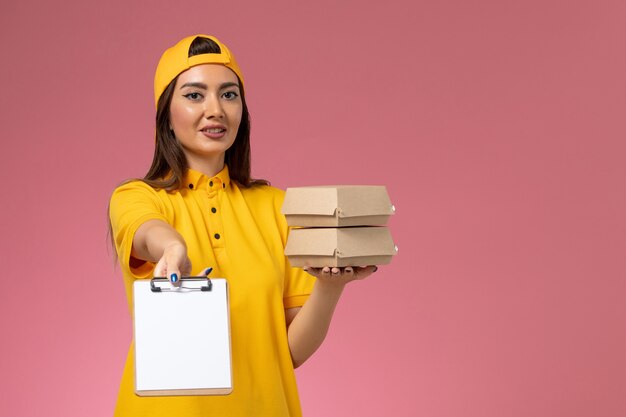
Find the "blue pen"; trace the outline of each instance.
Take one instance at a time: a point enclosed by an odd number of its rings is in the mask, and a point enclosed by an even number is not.
[[[204,270],[203,275],[207,276],[211,273],[213,269],[212,267],[209,267]]]

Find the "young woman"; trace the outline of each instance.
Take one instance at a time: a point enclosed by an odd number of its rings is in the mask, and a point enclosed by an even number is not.
[[[250,125],[241,70],[227,47],[212,36],[196,35],[182,40],[163,54],[155,74],[156,140],[152,165],[143,179],[126,182],[115,190],[110,201],[111,230],[124,277],[129,305],[132,305],[132,284],[134,280],[166,275],[175,286],[183,276],[200,274],[207,267],[213,267],[212,276],[227,278],[229,286],[233,371],[233,393],[223,396],[138,397],[134,393],[134,360],[131,347],[124,371],[115,416],[301,416],[294,370],[311,356],[324,340],[337,302],[347,282],[369,276],[377,267],[302,269],[291,268],[284,254],[288,226],[280,211],[284,192],[250,176]]]

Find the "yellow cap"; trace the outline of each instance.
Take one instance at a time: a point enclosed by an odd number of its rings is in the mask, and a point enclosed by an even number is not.
[[[240,69],[234,57],[226,46],[213,36],[198,34],[199,35],[190,36],[183,39],[175,45],[164,52],[157,66],[154,82],[155,106],[161,95],[170,82],[176,78],[181,73],[194,66],[204,64],[221,64],[232,70],[238,76],[243,88],[243,77]],[[191,43],[198,37],[206,38],[215,42],[220,48],[221,53],[209,53],[191,56],[188,56]]]

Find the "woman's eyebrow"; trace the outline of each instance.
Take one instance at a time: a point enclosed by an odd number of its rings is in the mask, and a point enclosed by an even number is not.
[[[189,82],[184,84],[179,88],[181,89],[189,87],[193,87],[208,90],[208,86],[206,84],[199,82]],[[239,88],[240,87],[238,83],[234,82],[227,82],[220,85],[220,90],[234,86]]]
[[[220,85],[220,90],[234,86],[238,88],[240,88],[239,84],[234,82],[227,82]]]
[[[206,90],[208,89],[207,85],[203,83],[197,82],[189,82],[184,84],[179,88],[182,89],[188,87],[193,87],[200,88]]]

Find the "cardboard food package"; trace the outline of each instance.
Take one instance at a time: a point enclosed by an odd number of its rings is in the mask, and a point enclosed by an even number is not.
[[[358,226],[385,226],[389,218],[396,210],[391,203],[385,187],[380,186],[344,185],[342,186],[318,186],[287,188],[282,210],[289,226],[310,227],[335,227]]]
[[[389,229],[385,227],[349,227],[347,228],[295,228],[290,230],[285,252],[292,266],[297,267],[336,267],[378,265],[390,263],[393,256],[397,254],[397,248],[394,244]]]

